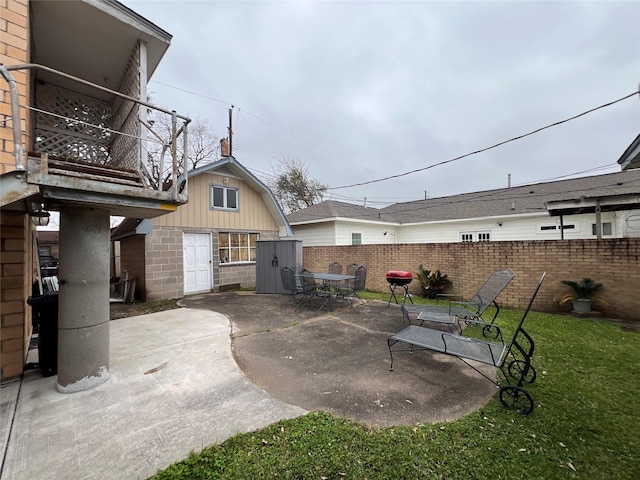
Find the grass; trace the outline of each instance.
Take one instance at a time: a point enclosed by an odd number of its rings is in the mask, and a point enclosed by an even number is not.
[[[531,312],[524,326],[537,342],[533,362],[538,374],[537,382],[527,387],[536,404],[533,414],[525,417],[503,408],[496,396],[483,408],[456,422],[374,429],[321,412],[313,412],[297,419],[282,421],[256,432],[237,435],[219,445],[213,445],[158,473],[156,479],[278,478],[287,479],[423,479],[500,479],[636,479],[640,470],[640,415],[637,407],[640,382],[640,334],[621,330],[618,326],[602,321]],[[508,335],[514,330],[522,311],[504,309],[498,322]],[[384,299],[380,294],[366,293],[365,297]]]

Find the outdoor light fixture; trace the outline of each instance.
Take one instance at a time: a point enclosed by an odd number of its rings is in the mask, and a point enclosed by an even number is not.
[[[44,204],[39,204],[36,210],[30,212],[29,214],[31,218],[32,223],[37,226],[48,226],[50,218],[50,213],[44,209]]]

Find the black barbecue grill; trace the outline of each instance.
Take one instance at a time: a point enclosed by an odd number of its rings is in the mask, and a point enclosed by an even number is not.
[[[388,304],[389,307],[392,298],[397,304],[399,303],[394,290],[398,287],[402,287],[404,289],[403,304],[405,303],[407,298],[413,303],[413,301],[408,291],[408,286],[412,280],[412,273],[409,271],[391,270],[386,272],[386,279],[389,284],[389,288],[391,293]]]

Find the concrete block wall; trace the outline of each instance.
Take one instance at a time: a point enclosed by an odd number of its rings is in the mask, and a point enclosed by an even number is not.
[[[308,247],[303,248],[304,265],[307,269],[325,272],[330,262],[337,261],[344,266],[354,262],[367,266],[367,289],[384,292],[389,292],[385,274],[388,270],[409,270],[415,274],[420,263],[430,270],[440,269],[454,282],[448,293],[460,294],[467,298],[473,295],[491,273],[497,269],[510,268],[516,273],[515,279],[500,297],[500,304],[520,308],[526,306],[541,272],[546,271],[547,277],[534,305],[535,309],[545,311],[568,311],[569,307],[559,307],[557,301],[562,294],[570,291],[560,280],[579,280],[585,277],[590,277],[604,285],[601,293],[608,301],[608,305],[596,309],[611,317],[640,321],[640,239],[624,238],[603,240],[562,240],[428,244],[408,244]],[[414,279],[409,290],[414,294],[419,295],[419,285]]]
[[[27,216],[20,214],[3,211],[0,216],[0,379],[4,380],[22,374],[32,330],[31,321],[31,308],[25,303],[30,291],[31,257],[29,253],[31,249],[30,230]]]
[[[29,13],[28,0],[0,0],[0,63],[6,66],[29,63],[30,58],[29,49]],[[29,104],[28,100],[30,89],[30,77],[28,71],[15,71],[11,73],[17,84],[21,108],[20,112],[21,128],[23,133],[22,144],[26,152],[29,148],[28,140],[25,132],[29,131],[28,115],[25,106]],[[15,165],[12,123],[9,121],[0,123],[0,174],[14,170]],[[0,119],[11,118],[11,108],[9,86],[4,79],[0,77]]]
[[[156,301],[156,300],[182,297],[184,293],[183,237],[182,230],[174,227],[154,227],[152,232],[145,236],[145,275],[146,301]]]

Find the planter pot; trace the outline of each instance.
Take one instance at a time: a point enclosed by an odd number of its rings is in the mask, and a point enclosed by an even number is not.
[[[422,294],[423,298],[435,299],[440,292],[440,291],[433,290],[426,288],[423,286],[421,286]]]
[[[573,301],[572,299],[572,304],[573,312],[578,313],[587,313],[591,311],[591,306],[592,300],[590,299],[574,299]]]

